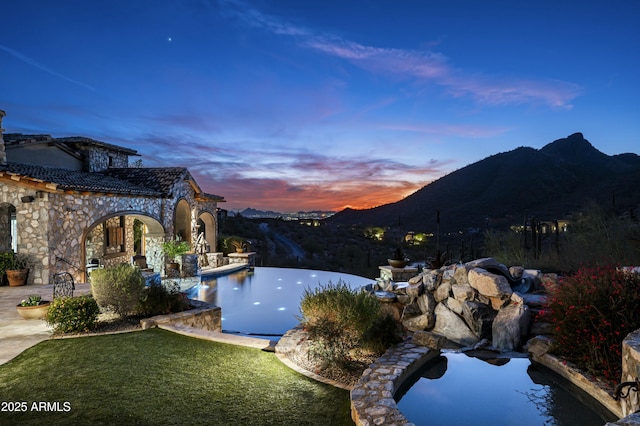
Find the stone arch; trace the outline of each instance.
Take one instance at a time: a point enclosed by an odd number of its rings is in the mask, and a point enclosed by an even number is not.
[[[88,274],[94,259],[98,261],[100,265],[105,266],[131,261],[132,256],[136,254],[134,247],[134,224],[136,220],[142,223],[141,236],[142,243],[140,253],[147,258],[147,265],[156,271],[161,271],[164,263],[161,244],[165,239],[165,230],[162,224],[156,219],[142,212],[136,211],[122,211],[105,215],[97,219],[84,230],[81,240],[81,262],[84,262],[84,282],[88,282]],[[123,247],[118,252],[111,252],[107,251],[107,245],[114,243],[106,241],[112,233],[107,229],[109,225],[122,226]]]
[[[191,208],[188,202],[182,197],[176,204],[174,215],[174,227],[175,233],[174,237],[177,239],[183,240],[192,245],[192,229],[193,225]]]
[[[17,225],[17,211],[15,206],[10,203],[0,203],[0,252],[12,251],[10,250],[17,251],[18,238]]]
[[[198,217],[197,223],[198,229],[198,234],[203,233],[204,235],[204,240],[206,241],[208,252],[215,252],[217,248],[217,243],[216,239],[217,233],[217,224],[216,217],[208,211],[202,211]]]

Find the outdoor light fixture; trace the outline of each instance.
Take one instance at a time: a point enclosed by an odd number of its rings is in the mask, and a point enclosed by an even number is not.
[[[22,203],[30,203],[34,201],[35,199],[35,197],[33,196],[22,196],[21,199]]]

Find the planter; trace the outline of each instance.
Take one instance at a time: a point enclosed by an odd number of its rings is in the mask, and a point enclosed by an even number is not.
[[[7,279],[10,286],[22,286],[26,284],[28,276],[29,269],[21,269],[17,270],[6,270]]]
[[[406,260],[392,259],[388,259],[388,262],[391,267],[396,268],[403,268],[407,265],[408,261]]]
[[[50,302],[46,301],[39,304],[40,305],[30,306],[25,306],[17,305],[17,310],[21,317],[26,320],[37,319],[41,319],[45,318],[49,308]]]
[[[170,262],[166,263],[166,276],[170,278],[175,278],[180,277],[180,264],[177,262]]]

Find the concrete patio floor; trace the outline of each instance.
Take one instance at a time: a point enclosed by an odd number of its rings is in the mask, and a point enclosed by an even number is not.
[[[25,320],[18,314],[16,306],[30,295],[37,294],[41,296],[43,300],[52,300],[53,285],[26,285],[16,287],[0,286],[0,364],[4,364],[28,348],[51,337],[51,330],[43,320]],[[90,284],[79,283],[75,285],[74,295],[90,294]]]

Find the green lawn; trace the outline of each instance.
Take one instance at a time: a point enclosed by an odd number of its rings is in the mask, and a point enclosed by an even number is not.
[[[348,392],[309,379],[287,368],[273,354],[258,350],[196,339],[157,329],[130,333],[44,341],[0,367],[0,400],[3,410],[16,409],[12,402],[27,402],[17,408],[25,408],[26,412],[0,411],[0,425],[91,425],[95,424],[126,425],[332,425],[351,424]],[[39,406],[39,402],[51,404]]]

